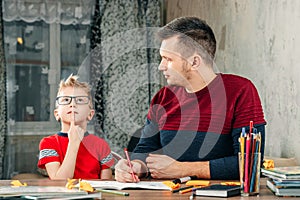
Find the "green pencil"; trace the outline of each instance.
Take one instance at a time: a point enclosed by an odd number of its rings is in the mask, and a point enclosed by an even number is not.
[[[112,190],[98,189],[94,191],[99,192],[105,193],[118,195],[125,196],[129,196],[129,193],[125,192],[123,192]]]

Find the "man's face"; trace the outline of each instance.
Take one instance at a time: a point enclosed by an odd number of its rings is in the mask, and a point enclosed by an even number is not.
[[[177,39],[176,37],[172,37],[162,41],[160,49],[160,54],[162,59],[160,64],[159,66],[159,70],[162,71],[169,85],[174,85],[181,86],[185,87],[188,82],[190,78],[190,68],[191,66],[189,62],[183,57],[182,57],[180,53],[178,53],[178,48],[180,48],[177,44]]]

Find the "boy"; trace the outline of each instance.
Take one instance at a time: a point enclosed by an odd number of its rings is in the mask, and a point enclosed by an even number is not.
[[[40,149],[38,165],[39,168],[46,169],[50,179],[54,180],[57,179],[78,178],[87,179],[112,179],[112,172],[111,167],[114,163],[110,148],[106,141],[94,135],[90,134],[86,131],[87,127],[87,123],[91,120],[95,112],[93,108],[90,86],[87,83],[78,81],[78,77],[71,74],[67,79],[60,82],[56,100],[56,108],[54,111],[54,115],[57,121],[61,122],[61,131],[57,134],[46,137],[41,140],[39,149]]]

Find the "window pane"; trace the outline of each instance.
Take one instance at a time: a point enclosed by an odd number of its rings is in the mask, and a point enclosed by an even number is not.
[[[48,121],[50,112],[50,102],[49,92],[50,94],[48,83],[48,74],[43,73],[43,68],[39,66],[16,66],[16,71],[15,75],[16,81],[16,85],[18,85],[18,89],[15,96],[16,100],[16,121]]]
[[[4,22],[4,32],[5,52],[7,71],[7,88],[8,110],[8,117],[10,120],[19,122],[26,121],[49,121],[50,117],[50,87],[48,82],[49,60],[49,25],[41,21],[30,23],[22,21],[13,21],[9,22]]]
[[[79,68],[84,60],[87,56],[90,50],[90,25],[75,24],[70,24],[72,25],[61,25],[61,77],[62,79],[67,78],[71,73],[75,74],[79,74],[78,73]],[[85,77],[80,77],[83,78],[87,78]]]

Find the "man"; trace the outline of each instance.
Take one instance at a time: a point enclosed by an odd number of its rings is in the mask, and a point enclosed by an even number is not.
[[[238,179],[239,175],[238,165],[239,139],[241,131],[244,126],[249,133],[249,123],[253,120],[255,129],[261,133],[262,141],[261,151],[263,156],[264,149],[265,125],[264,115],[261,104],[256,88],[249,80],[236,75],[222,74],[216,74],[213,70],[213,64],[216,48],[216,41],[212,29],[201,19],[194,17],[182,17],[172,21],[158,31],[158,35],[161,40],[160,54],[162,59],[158,69],[163,72],[169,86],[164,87],[156,94],[152,100],[145,125],[140,140],[131,156],[132,169],[138,182],[141,178],[150,175],[154,178],[165,179],[178,178],[188,176],[196,176],[200,179]],[[115,167],[115,177],[117,181],[126,182],[134,181],[129,164],[126,160],[120,160]]]

